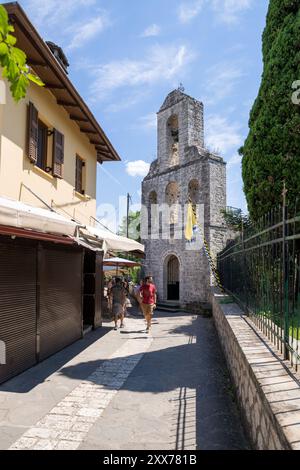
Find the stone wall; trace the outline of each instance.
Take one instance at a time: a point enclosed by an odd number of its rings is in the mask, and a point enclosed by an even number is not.
[[[300,377],[281,356],[267,339],[243,313],[237,305],[232,303],[221,303],[229,297],[222,294],[215,288],[212,292],[212,306],[214,320],[236,391],[238,403],[242,414],[246,429],[255,449],[262,450],[300,450]]]
[[[175,254],[179,260],[180,266],[180,300],[183,304],[189,301],[194,301],[201,300],[207,302],[209,298],[209,265],[202,250],[194,250],[190,251],[186,250],[186,241],[184,238],[184,219],[179,222],[179,229],[180,239],[163,239],[161,233],[158,240],[148,239],[142,239],[145,246],[146,258],[144,264],[145,274],[153,274],[155,282],[158,288],[158,295],[160,300],[166,299],[165,284],[164,280],[166,268],[165,263],[167,255]],[[166,199],[165,190],[170,182],[177,182],[179,189],[179,198],[178,202],[183,214],[185,205],[188,199],[188,188],[189,182],[197,176],[201,182],[199,194],[199,203],[206,207],[208,203],[209,181],[201,179],[202,173],[203,175],[205,163],[199,158],[191,165],[182,166],[159,174],[153,178],[144,180],[142,193],[143,195],[143,204],[147,205],[150,194],[155,190],[157,194],[157,200],[158,204],[164,204]],[[190,288],[195,285],[200,286],[197,290]],[[206,231],[206,237],[210,237],[208,228]],[[205,227],[209,226],[207,218],[205,222]]]
[[[175,90],[167,96],[158,114],[158,158],[152,163],[148,174],[142,182],[142,205],[149,208],[154,195],[159,207],[176,199],[182,216],[174,230],[180,237],[164,237],[165,227],[160,230],[147,234],[148,224],[147,216],[142,218],[142,241],[145,246],[146,258],[144,262],[144,274],[152,274],[158,289],[158,296],[160,301],[167,301],[166,282],[166,265],[168,261],[168,256],[174,255],[178,258],[180,265],[180,303],[184,305],[192,302],[207,303],[210,297],[210,286],[212,282],[209,265],[201,244],[188,245],[184,237],[184,230],[186,222],[185,210],[189,199],[189,186],[191,182],[197,185],[197,202],[202,218],[198,217],[202,223],[206,240],[210,246],[211,253],[214,257],[226,244],[226,228],[220,211],[226,207],[226,166],[222,158],[205,150],[204,142],[203,104],[178,90]],[[170,158],[170,125],[175,128],[178,122],[179,146],[178,162],[174,165],[174,159]],[[169,231],[169,221],[165,225]]]

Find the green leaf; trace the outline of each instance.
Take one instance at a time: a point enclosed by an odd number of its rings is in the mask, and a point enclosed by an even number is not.
[[[26,55],[21,49],[14,47],[11,50],[11,58],[21,67],[25,65],[26,63]]]
[[[6,10],[3,5],[0,5],[0,31],[5,37],[8,32],[9,27],[8,20],[8,15]]]
[[[2,65],[3,67],[7,67],[8,66],[10,61],[9,54],[7,54],[3,56],[0,56],[1,57]]]
[[[15,45],[17,41],[15,37],[16,36],[10,35],[12,34],[7,34],[6,39],[5,39],[7,44],[12,45],[10,46],[14,46]]]
[[[0,65],[3,69],[2,74],[3,78],[6,78],[10,84],[10,88],[12,96],[17,102],[26,96],[27,89],[30,82],[33,82],[39,86],[44,86],[44,83],[39,78],[39,77],[29,71],[30,69],[26,63],[26,54],[21,49],[14,47],[17,41],[15,36],[11,34],[15,31],[14,26],[9,24],[9,18],[6,10],[0,3]]]
[[[20,77],[14,81],[12,83],[10,88],[12,93],[12,95],[16,102],[21,101],[19,100],[23,98],[26,96],[26,92],[29,84],[29,81],[25,75],[20,75]]]
[[[0,55],[6,55],[8,52],[8,47],[6,43],[5,42],[1,42],[0,45]]]
[[[28,79],[36,84],[40,86],[44,86],[45,85],[39,77],[31,73],[28,73],[27,76]]]
[[[6,68],[7,68],[7,77],[9,81],[13,81],[18,78],[19,74],[20,76],[20,71],[16,63],[9,57],[9,62]]]

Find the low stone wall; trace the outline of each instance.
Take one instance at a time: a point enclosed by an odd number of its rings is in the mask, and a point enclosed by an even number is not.
[[[212,292],[212,306],[214,320],[236,391],[238,402],[243,418],[246,430],[252,442],[253,448],[261,450],[300,450],[300,377],[275,349],[237,305],[232,303],[225,303],[229,297],[221,293],[215,287]]]

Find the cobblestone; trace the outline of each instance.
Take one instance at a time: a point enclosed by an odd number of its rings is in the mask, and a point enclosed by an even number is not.
[[[92,332],[90,346],[83,348],[73,356],[71,362],[69,358],[45,380],[45,368],[52,371],[57,362],[57,356],[46,360],[38,378],[31,383],[29,374],[30,391],[17,395],[24,383],[24,377],[19,389],[14,385],[14,391],[0,396],[0,403],[10,398],[10,414],[8,419],[16,423],[10,435],[6,437],[7,429],[1,427],[3,449],[107,450],[122,449],[173,450],[242,449],[247,448],[235,406],[228,389],[228,374],[212,320],[183,313],[172,315],[156,312],[151,337],[140,332],[146,327],[140,317],[127,318],[126,329],[116,332],[107,328],[107,334]],[[63,357],[70,358],[70,348]],[[21,402],[23,412],[18,414]],[[67,409],[72,410],[72,414],[66,414]],[[87,338],[81,342],[86,345]]]
[[[109,361],[114,360],[113,364],[105,362],[89,375],[88,379],[84,380],[67,396],[33,427],[26,431],[23,436],[12,445],[9,449],[58,449],[75,450],[83,440],[91,427],[100,416],[133,370],[149,347],[152,341],[150,336],[137,342],[133,343],[129,340],[110,357]],[[134,360],[127,355],[135,354]],[[135,324],[143,322],[139,320],[134,320]],[[130,320],[128,322],[130,328]]]

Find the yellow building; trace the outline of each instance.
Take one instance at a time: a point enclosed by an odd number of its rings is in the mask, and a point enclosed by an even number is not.
[[[8,83],[2,82],[1,99],[0,112],[0,196],[9,198],[40,207],[45,207],[45,203],[61,214],[75,219],[85,225],[93,225],[93,219],[96,215],[96,170],[97,162],[121,160],[97,121],[68,78],[67,69],[68,63],[61,49],[53,43],[45,43],[17,3],[5,4],[14,25],[18,46],[26,53],[29,64],[46,85],[42,88],[34,84],[30,85],[26,98],[16,104],[10,94]]]
[[[120,247],[120,241],[116,235],[110,233],[111,240],[106,240],[106,233],[102,236],[92,227],[96,213],[96,173],[97,163],[121,160],[101,127],[68,78],[67,69],[68,63],[63,51],[53,43],[45,43],[18,4],[5,4],[15,29],[17,44],[27,55],[28,63],[46,85],[42,88],[32,83],[25,99],[18,103],[13,102],[8,84],[0,80],[0,344],[5,346],[6,358],[0,364],[0,383],[42,360],[82,337],[85,331],[101,326],[102,296],[102,263],[104,246]]]

